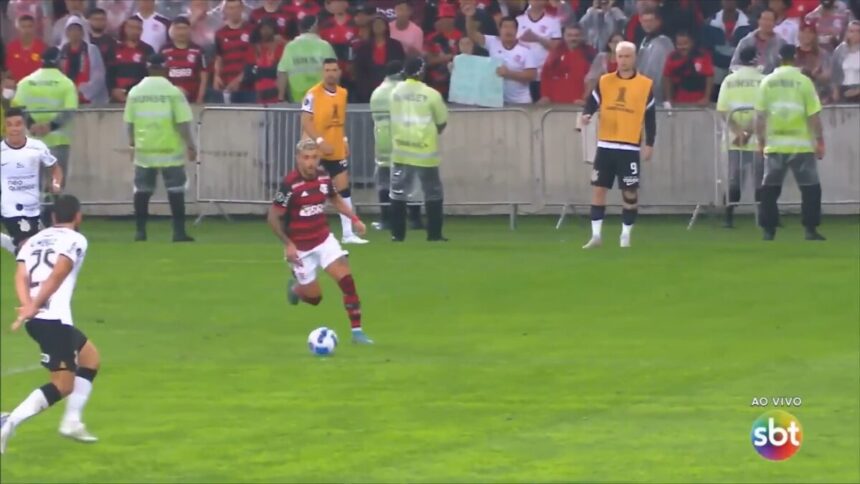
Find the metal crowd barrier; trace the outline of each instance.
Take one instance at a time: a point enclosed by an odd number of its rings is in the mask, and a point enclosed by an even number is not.
[[[301,135],[301,109],[293,107],[268,108],[237,106],[205,107],[200,116],[200,154],[196,192],[198,202],[215,206],[222,213],[228,213],[224,206],[237,204],[262,205],[270,203],[279,182],[286,172],[293,168],[293,151]],[[440,143],[442,160],[441,171],[447,207],[507,207],[512,228],[515,224],[519,206],[534,204],[537,184],[534,174],[533,130],[529,112],[519,109],[456,109],[451,109],[448,126]],[[347,117],[346,132],[350,142],[350,172],[354,204],[360,207],[378,206],[374,177],[375,166],[372,116],[368,107],[350,105]],[[525,140],[514,143],[510,140]]]
[[[822,204],[831,206],[850,205],[860,205],[860,135],[860,105],[826,105],[820,114],[825,140],[825,156],[818,165],[822,188]],[[724,206],[728,204],[729,174],[728,151],[733,149],[732,142],[733,138],[728,127],[727,119],[745,113],[751,113],[755,111],[750,106],[731,110],[726,117],[720,116],[715,128],[721,141],[718,155],[715,159],[718,176],[714,180],[715,193],[714,206]],[[800,192],[796,184],[791,181],[794,175],[788,175],[785,181],[779,203],[783,206],[792,206],[801,204]],[[742,207],[754,207],[754,188],[762,180],[754,180],[750,177],[748,181],[743,179],[741,201],[732,205]]]

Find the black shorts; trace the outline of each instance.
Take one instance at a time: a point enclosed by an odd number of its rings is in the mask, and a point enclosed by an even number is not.
[[[348,171],[348,159],[343,160],[336,161],[328,160],[322,160],[321,163],[322,167],[327,171],[329,175],[333,178],[339,174]]]
[[[32,319],[26,323],[26,329],[31,338],[39,344],[41,352],[41,364],[50,371],[70,370],[74,372],[77,368],[77,356],[79,352],[87,342],[87,338],[79,329],[74,326],[62,324],[59,320]]]
[[[154,193],[156,186],[158,173],[161,172],[166,191],[171,193],[176,192],[184,193],[186,189],[187,177],[184,166],[156,167],[146,168],[148,167],[135,166],[134,179],[134,186],[135,192],[148,193]]]
[[[423,167],[399,164],[394,164],[391,170],[390,195],[391,199],[397,201],[409,201],[414,200],[413,194],[417,192],[417,183],[420,183],[421,188],[424,197],[424,201],[439,201],[443,200],[443,187],[438,166],[434,167]]]
[[[616,178],[620,189],[639,188],[640,176],[640,151],[615,149],[598,147],[592,173],[592,185],[611,189]]]
[[[3,218],[3,223],[16,248],[23,242],[33,236],[41,230],[40,217],[27,217],[21,216],[15,217]]]

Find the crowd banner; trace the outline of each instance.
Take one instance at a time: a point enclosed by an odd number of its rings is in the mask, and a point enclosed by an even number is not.
[[[503,89],[503,79],[496,74],[496,70],[501,64],[500,60],[481,56],[461,54],[454,58],[449,93],[449,102],[469,106],[499,108],[503,107],[504,102]]]

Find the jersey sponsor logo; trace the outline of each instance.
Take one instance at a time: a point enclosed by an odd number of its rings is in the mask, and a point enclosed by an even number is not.
[[[322,184],[321,184],[319,188],[322,194],[324,195],[328,195],[329,189],[328,185],[324,183]]]
[[[189,53],[187,57],[188,62],[193,63],[194,63],[196,59],[196,55],[193,53]]]
[[[623,183],[627,186],[630,186],[639,183],[639,177],[637,176],[626,176],[622,178]]]
[[[26,176],[28,177],[13,178],[7,179],[7,189],[12,192],[25,191],[36,190],[38,185],[35,179],[35,176]]]
[[[310,217],[319,215],[324,213],[324,204],[317,204],[315,205],[311,205],[303,207],[299,212],[299,215],[303,217]]]
[[[28,232],[32,229],[30,222],[26,219],[23,218],[18,221],[19,228],[21,232]]]
[[[180,78],[191,77],[193,74],[193,70],[190,68],[171,68],[169,71],[168,76],[172,78]]]
[[[242,33],[244,34],[241,34],[240,38],[242,42],[248,42],[249,40],[249,35],[246,33]]]

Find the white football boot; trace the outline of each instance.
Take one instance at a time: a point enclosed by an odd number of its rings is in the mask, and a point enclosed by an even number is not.
[[[591,249],[600,247],[602,244],[602,240],[600,236],[592,236],[590,240],[581,248],[586,249]]]
[[[353,235],[343,237],[341,241],[342,244],[348,244],[361,245],[369,243],[369,241],[362,238],[358,236],[353,234]]]
[[[59,432],[62,436],[84,443],[93,443],[98,441],[98,438],[87,431],[85,425],[81,422],[65,421],[60,424]]]

